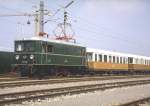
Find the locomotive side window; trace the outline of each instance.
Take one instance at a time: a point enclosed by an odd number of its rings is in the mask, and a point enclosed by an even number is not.
[[[48,53],[49,52],[53,52],[53,46],[52,45],[48,45],[47,48]]]
[[[46,53],[47,49],[46,51],[46,44],[42,44],[42,52],[45,53]]]

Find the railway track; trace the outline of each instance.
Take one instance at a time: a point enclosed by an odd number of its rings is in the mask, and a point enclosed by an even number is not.
[[[36,90],[30,91],[16,92],[4,94],[0,94],[0,104],[3,105],[15,103],[20,103],[24,101],[28,101],[32,100],[43,99],[49,97],[49,98],[52,97],[63,95],[67,95],[67,94],[71,95],[81,93],[93,91],[99,90],[103,90],[115,88],[121,87],[132,86],[146,84],[150,84],[150,80],[139,80],[137,81],[129,81],[117,82],[109,83],[95,84],[79,86],[61,87],[63,88],[48,89]],[[122,105],[125,106],[129,106],[127,105]]]
[[[149,106],[147,105],[139,105],[142,104],[146,104],[148,101],[150,104],[150,97],[145,97],[147,98],[144,98],[137,100],[126,103],[119,105],[120,106]]]
[[[36,80],[26,80],[16,81],[4,82],[0,82],[0,88],[11,87],[27,86],[30,85],[41,85],[48,84],[61,83],[74,82],[87,81],[91,81],[104,80],[119,79],[126,79],[131,78],[129,79],[136,78],[149,78],[150,76],[108,76],[104,77],[89,77],[73,78],[64,78],[52,79]]]

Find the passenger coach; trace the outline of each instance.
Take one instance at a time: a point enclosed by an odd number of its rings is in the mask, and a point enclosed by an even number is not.
[[[150,73],[150,57],[143,56],[137,55],[128,54],[124,53],[114,52],[107,51],[95,49],[87,48],[87,56],[88,66],[89,70],[90,70],[97,73],[106,74],[143,74]]]

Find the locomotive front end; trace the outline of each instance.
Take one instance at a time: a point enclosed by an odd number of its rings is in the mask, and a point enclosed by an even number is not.
[[[21,76],[28,76],[32,74],[32,72],[31,74],[33,66],[36,62],[35,57],[35,53],[36,45],[34,41],[29,41],[22,40],[18,41],[15,41],[15,56],[14,54],[15,58],[15,66],[18,71],[19,71]]]

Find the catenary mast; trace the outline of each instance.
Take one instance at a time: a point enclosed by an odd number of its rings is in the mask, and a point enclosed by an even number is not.
[[[44,35],[44,23],[43,25],[44,21],[44,15],[48,15],[51,13],[49,11],[45,12],[47,10],[44,10],[44,1],[40,1],[39,9],[37,10],[33,13],[26,13],[12,14],[0,14],[0,17],[4,17],[17,16],[30,16],[28,17],[32,16],[36,19],[34,19],[35,23],[34,36],[38,36],[37,37],[41,35]]]
[[[44,24],[48,22],[49,21],[48,19],[45,23],[44,18],[44,16],[47,15],[51,15],[49,11],[44,9],[44,2],[45,1],[41,0],[39,4],[39,6],[37,10],[33,13],[27,13],[11,14],[0,14],[0,17],[18,16],[30,16],[28,17],[33,16],[34,18],[35,27],[34,30],[34,36],[39,37],[43,37],[41,36],[47,35],[47,36],[48,38],[48,34],[45,33],[44,30]],[[72,30],[71,25],[71,24],[67,22],[67,17],[68,19],[66,9],[71,5],[73,5],[71,4],[75,1],[72,1],[70,2],[65,6],[57,10],[55,14],[52,15],[54,16],[56,14],[63,8],[64,12],[64,22],[62,23],[60,23],[59,22],[58,27],[61,27],[62,33],[57,35],[56,34],[56,39],[59,40],[69,41],[70,40],[74,40],[73,36],[74,34],[74,32],[72,31],[72,32],[73,34],[71,34],[67,33],[67,27],[70,27],[71,31]]]

